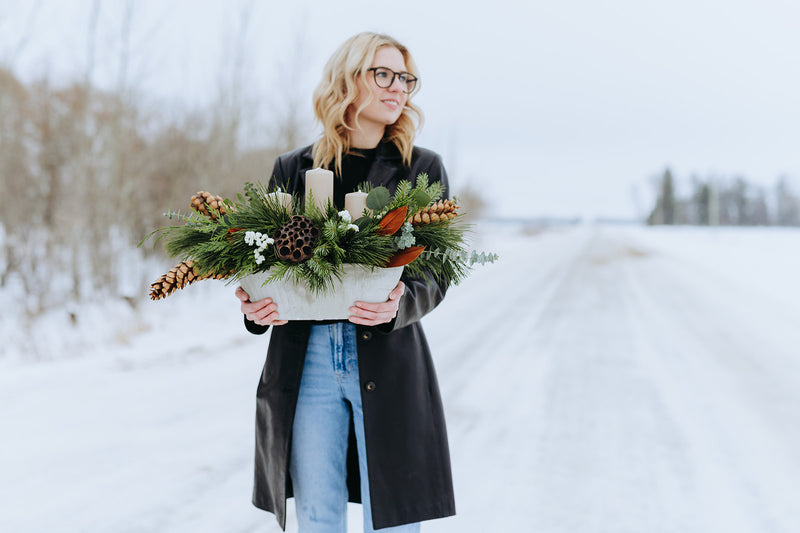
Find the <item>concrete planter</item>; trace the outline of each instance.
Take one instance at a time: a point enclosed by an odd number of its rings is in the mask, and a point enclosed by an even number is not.
[[[373,269],[355,264],[343,264],[344,274],[341,281],[334,281],[334,289],[318,295],[313,294],[304,284],[296,284],[291,281],[265,282],[271,274],[270,270],[241,278],[240,284],[250,296],[250,300],[254,302],[270,296],[277,305],[280,319],[289,320],[314,320],[347,319],[351,314],[349,309],[356,300],[376,303],[386,301],[390,292],[398,283],[404,267],[382,268]]]

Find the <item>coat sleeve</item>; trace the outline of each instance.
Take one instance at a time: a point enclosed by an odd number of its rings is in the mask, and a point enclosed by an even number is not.
[[[391,322],[377,326],[381,332],[389,332],[405,327],[417,321],[430,312],[443,300],[449,285],[443,282],[429,281],[423,276],[411,276],[404,273],[401,279],[406,286],[405,292],[401,299],[396,317]],[[431,181],[438,180],[442,184],[444,191],[444,197],[449,198],[449,182],[442,162],[439,156],[435,155],[433,161],[422,171],[427,171]],[[428,279],[434,280],[433,274],[428,273]]]
[[[282,162],[282,158],[278,157],[275,162],[272,174],[270,178],[269,185],[271,187],[276,184],[286,187],[285,186],[287,179],[285,170]],[[254,322],[247,319],[247,317],[243,314],[245,327],[248,332],[258,335],[264,334],[271,327],[259,325]]]

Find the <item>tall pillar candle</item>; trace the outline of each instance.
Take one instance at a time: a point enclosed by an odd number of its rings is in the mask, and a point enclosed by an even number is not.
[[[281,205],[283,205],[290,214],[292,210],[292,197],[290,194],[283,192],[277,191],[268,194],[267,197],[276,201]]]
[[[319,208],[324,210],[326,208],[328,201],[333,202],[333,181],[334,175],[332,171],[319,168],[306,171],[305,186],[305,201],[308,206],[309,194],[312,193],[314,204]]]

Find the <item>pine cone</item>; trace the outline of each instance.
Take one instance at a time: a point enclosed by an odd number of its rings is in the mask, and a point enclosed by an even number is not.
[[[410,223],[414,226],[418,226],[434,222],[447,221],[451,220],[457,216],[456,212],[460,207],[451,200],[441,200],[431,205],[421,209],[414,214],[408,217],[406,221]]]
[[[150,285],[150,298],[153,300],[159,300],[168,296],[178,289],[181,289],[196,281],[207,279],[223,279],[228,276],[222,274],[216,275],[211,274],[203,275],[199,275],[195,269],[192,261],[183,261],[169,270],[166,274],[162,275],[158,280]]]
[[[314,247],[320,234],[320,230],[314,226],[311,220],[306,217],[298,215],[293,215],[288,223],[282,226],[274,238],[275,243],[276,255],[281,259],[296,262],[300,262],[308,259],[312,256]]]
[[[223,199],[218,196],[214,196],[206,191],[198,191],[196,195],[192,196],[191,201],[191,207],[211,220],[216,221],[216,211],[221,215],[227,214],[223,204]]]

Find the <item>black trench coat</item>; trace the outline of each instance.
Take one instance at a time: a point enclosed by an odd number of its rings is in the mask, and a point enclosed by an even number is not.
[[[396,317],[391,323],[373,327],[357,326],[357,345],[366,439],[367,459],[373,522],[375,529],[454,515],[455,509],[450,461],[442,403],[430,351],[419,320],[441,302],[447,289],[445,284],[433,284],[403,274],[402,280],[406,286]],[[266,361],[257,391],[255,477],[253,504],[275,514],[280,526],[285,529],[286,498],[293,496],[289,468],[293,421],[307,344],[313,321],[291,321],[272,330]],[[394,190],[401,179],[413,181],[420,172],[426,172],[432,182],[438,180],[447,188],[447,178],[439,155],[415,146],[410,168],[403,164],[399,151],[391,143],[381,143],[368,176],[370,183]],[[311,148],[307,147],[280,156],[275,164],[272,180],[290,193],[304,196],[305,172],[312,167]],[[348,474],[349,502],[360,502],[358,463],[351,418],[351,432],[348,453]],[[249,332],[261,334],[269,329],[244,319]]]

